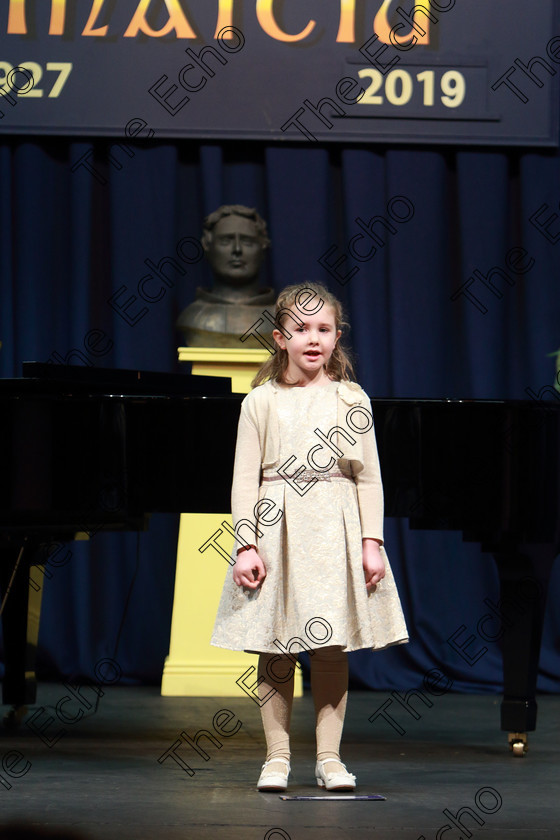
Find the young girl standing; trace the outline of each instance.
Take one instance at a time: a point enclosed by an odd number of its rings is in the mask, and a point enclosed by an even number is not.
[[[320,284],[307,283],[286,287],[276,301],[274,338],[278,349],[260,369],[241,405],[232,486],[232,514],[236,539],[218,611],[211,644],[230,649],[259,653],[258,694],[268,753],[257,784],[259,790],[286,790],[290,767],[289,732],[297,651],[309,650],[312,691],[316,713],[317,764],[315,773],[318,785],[329,790],[355,789],[356,779],[341,762],[339,750],[347,700],[348,676],[347,651],[368,648],[377,650],[408,641],[407,630],[392,572],[383,545],[383,493],[370,400],[360,386],[349,378],[354,372],[340,341],[345,323],[340,302]]]

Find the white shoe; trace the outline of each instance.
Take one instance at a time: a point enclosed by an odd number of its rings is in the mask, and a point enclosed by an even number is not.
[[[282,757],[278,757],[265,762],[262,767],[261,772],[257,785],[257,790],[286,790],[289,774],[291,769],[289,761]],[[286,771],[279,770],[275,772],[270,772],[265,775],[265,769],[274,762],[278,763],[282,763],[286,765]]]
[[[353,790],[356,786],[356,777],[348,772],[344,764],[338,760],[329,758],[321,761],[317,761],[315,773],[318,786],[327,788],[325,790]],[[343,770],[333,773],[325,773],[324,769],[324,765],[330,762],[335,762],[340,764]]]

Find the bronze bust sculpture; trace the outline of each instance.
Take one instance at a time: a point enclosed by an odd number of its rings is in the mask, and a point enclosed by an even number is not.
[[[252,335],[243,342],[239,340],[261,318],[263,322],[258,328],[260,334],[267,337],[272,346],[271,332],[274,326],[261,315],[266,308],[274,305],[276,295],[271,287],[259,287],[258,277],[265,251],[270,243],[265,222],[254,209],[238,205],[223,205],[205,219],[201,242],[214,276],[214,285],[212,290],[197,287],[195,301],[182,312],[177,322],[177,328],[184,334],[186,346],[211,347],[262,348],[262,344]]]

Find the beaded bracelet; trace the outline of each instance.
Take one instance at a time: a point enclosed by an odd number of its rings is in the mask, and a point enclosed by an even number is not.
[[[238,555],[244,551],[248,550],[252,548],[256,550],[257,550],[257,547],[254,545],[248,545],[238,549],[237,554]]]

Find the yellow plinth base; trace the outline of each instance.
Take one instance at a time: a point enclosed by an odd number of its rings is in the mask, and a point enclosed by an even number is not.
[[[178,347],[178,354],[179,362],[192,362],[192,373],[196,375],[205,375],[225,377],[232,377],[232,393],[248,393],[251,389],[251,381],[259,368],[271,355],[266,349],[220,348],[192,347]]]
[[[258,697],[256,686],[258,657],[252,654],[218,648],[210,645],[210,640],[228,563],[222,553],[229,555],[233,546],[231,514],[195,514],[183,513],[181,517],[178,546],[174,601],[169,655],[165,661],[161,692],[165,696],[197,696]],[[232,376],[232,392],[247,393],[251,387],[239,388],[242,382],[249,383],[262,363],[269,355],[267,351],[220,348],[179,348],[179,359],[193,362],[193,373]],[[300,667],[295,670],[295,696],[301,697],[303,693]],[[218,549],[211,543],[217,543],[223,552]]]

